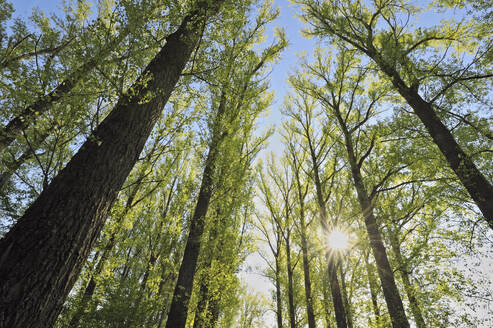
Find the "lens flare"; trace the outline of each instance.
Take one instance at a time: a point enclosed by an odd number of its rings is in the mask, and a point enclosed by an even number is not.
[[[331,249],[340,250],[342,250],[348,248],[349,244],[349,236],[343,232],[339,230],[334,230],[329,234],[328,241],[329,245]]]

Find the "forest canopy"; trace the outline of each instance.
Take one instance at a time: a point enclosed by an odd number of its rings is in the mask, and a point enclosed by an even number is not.
[[[380,328],[493,327],[493,11],[488,0],[441,0],[419,1],[389,0],[65,0],[52,3],[0,0],[0,324],[0,328],[58,327],[235,328],[272,327]]]

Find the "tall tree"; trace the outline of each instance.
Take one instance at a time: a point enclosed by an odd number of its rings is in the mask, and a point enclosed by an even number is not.
[[[107,214],[117,194],[137,159],[155,123],[159,117],[200,37],[203,27],[211,16],[218,13],[224,1],[195,1],[177,29],[166,38],[166,43],[126,94],[120,97],[117,105],[62,171],[44,191],[0,242],[0,282],[1,300],[0,321],[3,327],[47,327],[53,324],[67,295],[72,287],[102,227]]]
[[[424,29],[418,28],[413,31],[408,25],[409,20],[400,20],[404,15],[411,19],[418,14],[418,8],[398,0],[392,1],[375,0],[368,4],[352,0],[322,3],[310,0],[295,1],[304,7],[304,18],[312,27],[310,34],[329,37],[346,43],[371,58],[378,68],[417,115],[452,169],[480,210],[492,230],[493,228],[493,185],[475,164],[471,155],[467,153],[443,121],[444,111],[439,101],[475,88],[482,89],[484,83],[490,83],[493,74],[491,70],[491,38],[484,36],[486,41],[481,45],[474,40],[479,37],[478,30],[466,24],[449,23],[444,27],[440,26]],[[456,45],[458,49],[463,47],[474,54],[469,62],[457,61],[447,52]],[[444,52],[440,53],[437,44],[443,46]],[[387,29],[380,29],[382,23]]]

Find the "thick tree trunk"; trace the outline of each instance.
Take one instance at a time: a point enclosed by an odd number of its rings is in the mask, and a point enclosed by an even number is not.
[[[398,237],[395,231],[389,231],[390,237],[391,246],[396,258],[397,263],[399,267],[399,271],[401,276],[405,291],[407,295],[410,305],[411,311],[413,315],[417,328],[427,328],[416,296],[415,290],[411,282],[408,265],[403,258],[402,255],[399,242]]]
[[[22,110],[21,113],[9,121],[6,126],[0,128],[0,154],[2,154],[9,145],[18,137],[20,133],[32,124],[38,116],[49,110],[54,105],[68,95],[78,83],[80,81],[85,78],[87,74],[95,68],[98,64],[102,63],[115,47],[129,34],[129,30],[125,28],[118,37],[113,40],[98,54],[74,70],[52,91],[40,97],[33,103]]]
[[[390,77],[394,86],[402,97],[405,99],[422,122],[435,143],[445,157],[447,161],[482,213],[491,229],[493,229],[493,186],[479,170],[475,165],[470,156],[463,151],[448,128],[442,122],[436,113],[431,103],[427,102],[419,95],[418,90],[407,86],[402,79],[397,71],[389,65],[378,55],[374,49],[370,49],[367,54],[373,58],[385,74]]]
[[[404,308],[394,277],[393,271],[390,265],[384,244],[373,212],[373,208],[366,189],[356,158],[351,137],[344,124],[340,115],[338,115],[339,124],[343,130],[350,167],[358,199],[364,218],[366,228],[375,260],[377,265],[377,269],[380,279],[385,299],[393,327],[396,328],[408,328],[410,326],[405,313]]]
[[[189,58],[199,39],[202,27],[209,15],[218,10],[221,1],[212,3],[212,9],[207,1],[198,3],[198,8],[187,15],[178,29],[167,37],[167,42],[126,95],[121,97],[114,109],[98,127],[93,136],[87,140],[78,152],[0,242],[0,327],[18,328],[51,327],[60,311],[66,297],[76,280],[81,268],[101,230],[105,219],[121,187],[138,158],[155,123],[159,117]],[[141,100],[152,95],[150,101]]]

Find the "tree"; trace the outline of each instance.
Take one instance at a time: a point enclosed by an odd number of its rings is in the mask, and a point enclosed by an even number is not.
[[[413,17],[418,13],[418,9],[400,1],[373,1],[369,6],[351,0],[328,3],[301,0],[296,2],[304,6],[304,18],[312,27],[310,34],[328,37],[339,40],[353,47],[373,60],[378,70],[389,80],[393,87],[405,100],[419,118],[454,172],[478,207],[489,225],[493,230],[493,185],[478,168],[470,155],[463,148],[443,121],[444,106],[439,104],[440,100],[454,97],[466,90],[481,89],[481,85],[493,76],[491,72],[491,40],[486,37],[485,44],[481,45],[474,41],[477,30],[460,24],[449,23],[446,27],[418,28],[413,31],[408,27],[409,21],[401,21],[400,16]],[[441,53],[436,44],[448,49],[457,44],[458,49],[464,48],[474,53],[469,62],[455,60],[446,51]],[[385,24],[387,28],[382,30],[379,24]]]
[[[17,327],[49,326],[53,324],[69,291],[72,287],[102,227],[106,216],[117,194],[138,157],[144,144],[167,101],[200,37],[203,25],[221,9],[222,1],[211,4],[206,1],[198,1],[183,19],[178,29],[166,38],[167,42],[133,85],[119,100],[117,105],[62,171],[44,191],[0,242],[1,266],[1,321],[4,326]]]

